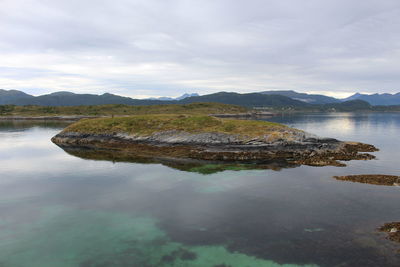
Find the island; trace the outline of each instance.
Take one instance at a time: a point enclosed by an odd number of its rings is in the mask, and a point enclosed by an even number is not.
[[[286,161],[292,164],[318,166],[345,166],[341,161],[374,159],[373,155],[364,152],[373,152],[378,150],[372,145],[355,142],[345,142],[330,138],[321,138],[309,133],[280,124],[265,121],[218,118],[213,116],[200,114],[149,114],[123,117],[84,119],[74,123],[52,138],[53,142],[62,148],[86,148],[119,151],[125,155],[129,153],[133,157],[187,159],[232,162],[244,162],[261,163],[271,161]]]

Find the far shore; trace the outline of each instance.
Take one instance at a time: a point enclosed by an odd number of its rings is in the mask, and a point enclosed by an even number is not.
[[[76,121],[82,119],[100,118],[115,117],[128,117],[133,115],[122,115],[117,114],[113,115],[101,115],[97,116],[77,115],[71,115],[49,116],[0,116],[0,120],[63,120]],[[271,117],[279,114],[277,114],[270,112],[249,112],[245,113],[236,113],[208,114],[211,116],[221,118],[254,118]]]
[[[11,120],[54,120],[73,121],[77,121],[81,119],[91,118],[95,118],[106,117],[108,116],[89,116],[72,115],[68,116],[0,116],[0,120],[6,121]]]

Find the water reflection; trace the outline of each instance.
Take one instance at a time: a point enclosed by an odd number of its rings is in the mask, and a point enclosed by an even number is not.
[[[331,176],[364,173],[380,173],[395,174],[399,172],[397,155],[400,145],[397,140],[400,129],[400,118],[391,114],[345,117],[355,126],[348,131],[338,132],[324,127],[331,121],[341,121],[341,114],[326,116],[321,114],[315,122],[313,115],[294,118],[279,118],[283,121],[290,120],[294,126],[325,136],[371,143],[381,148],[376,161],[353,161],[345,168],[300,166],[296,168],[282,168],[279,172],[269,169],[233,170],[215,171],[214,165],[209,174],[203,175],[196,164],[190,166],[196,170],[189,171],[174,162],[150,162],[139,160],[132,162],[116,155],[110,155],[114,161],[89,151],[68,151],[72,156],[50,142],[50,138],[61,130],[63,126],[48,127],[35,124],[18,129],[8,126],[0,129],[0,266],[224,266],[277,266],[281,264],[333,266],[399,266],[398,245],[385,239],[385,234],[376,229],[386,222],[399,221],[399,188],[337,181]]]
[[[17,132],[31,130],[36,127],[36,128],[61,129],[74,122],[72,121],[62,121],[42,120],[0,120],[0,126],[1,132],[9,131],[13,131]]]
[[[101,149],[72,147],[69,146],[65,147],[60,147],[68,154],[84,159],[93,160],[102,160],[114,162],[125,162],[147,164],[154,164],[158,163],[168,167],[183,171],[200,173],[201,174],[211,174],[228,170],[234,171],[258,169],[269,169],[277,171],[281,170],[283,168],[291,168],[300,166],[300,165],[291,163],[284,160],[274,161],[252,162],[247,163],[231,162],[230,163],[224,162],[189,159],[167,158],[158,158],[140,157],[140,155],[136,155],[125,151],[117,151]]]

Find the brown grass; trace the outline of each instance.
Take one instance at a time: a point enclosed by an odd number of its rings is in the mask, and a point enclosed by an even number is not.
[[[142,115],[126,117],[87,119],[81,120],[67,127],[64,131],[69,132],[92,133],[103,134],[124,133],[132,135],[150,135],[156,132],[175,130],[194,133],[203,132],[214,132],[241,135],[251,137],[256,137],[266,135],[271,135],[281,136],[285,133],[294,130],[286,126],[276,123],[261,121],[225,119],[202,115],[167,115]]]

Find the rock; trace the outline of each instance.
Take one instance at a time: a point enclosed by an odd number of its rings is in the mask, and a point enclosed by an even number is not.
[[[400,176],[389,175],[377,174],[363,174],[359,175],[338,176],[336,176],[332,177],[338,180],[345,181],[355,182],[360,183],[364,183],[376,185],[395,186],[399,180]]]
[[[400,228],[400,222],[390,222],[392,223],[387,223],[377,229],[382,232],[387,232],[388,234],[387,238],[392,241],[399,243],[400,243],[400,231],[397,230]]]
[[[378,150],[369,144],[342,142],[335,139],[319,139],[301,131],[293,131],[293,135],[288,140],[278,139],[271,141],[263,137],[250,139],[246,139],[240,136],[223,133],[206,132],[202,133],[191,133],[173,130],[174,131],[161,131],[145,136],[119,133],[109,134],[99,134],[68,132],[62,132],[53,137],[52,141],[61,147],[85,147],[129,151],[141,156],[154,157],[166,156],[170,157],[220,161],[260,161],[285,160],[297,164],[316,166],[324,166],[328,165],[339,166],[345,165],[337,160],[374,159],[373,155],[361,153]]]

